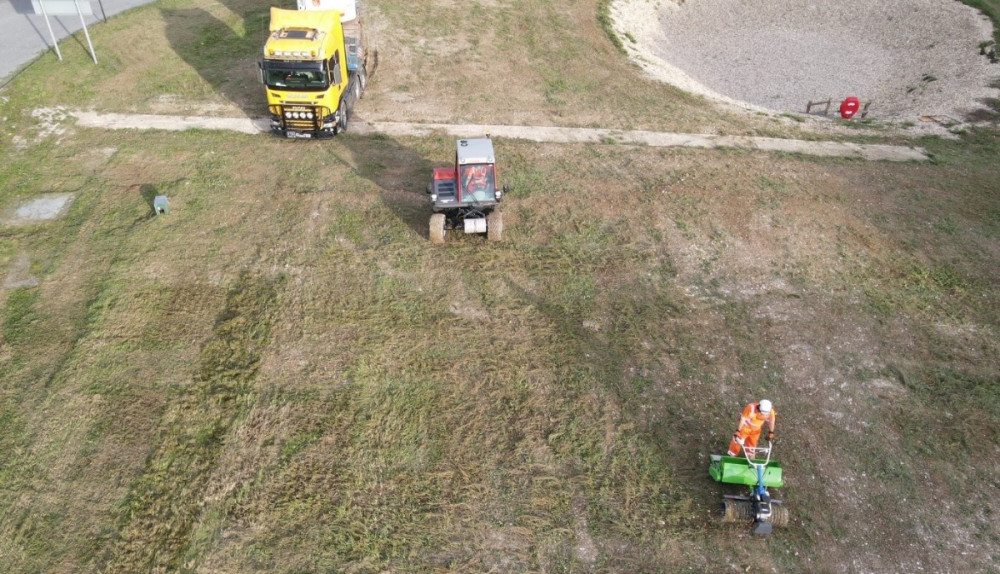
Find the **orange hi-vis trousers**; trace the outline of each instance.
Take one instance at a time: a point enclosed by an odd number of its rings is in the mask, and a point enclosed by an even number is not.
[[[756,447],[763,427],[754,428],[750,426],[744,426],[737,431],[729,446],[728,456],[736,456],[740,455],[742,446]],[[743,440],[743,446],[736,440],[736,436]]]

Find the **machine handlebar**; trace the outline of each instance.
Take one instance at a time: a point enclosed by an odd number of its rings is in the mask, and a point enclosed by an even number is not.
[[[765,459],[763,465],[766,466],[769,462],[771,456],[771,452],[773,448],[773,442],[768,441],[768,447],[759,447],[743,446],[744,454],[748,462],[752,465],[761,464],[754,462],[754,459],[758,459],[763,454]]]

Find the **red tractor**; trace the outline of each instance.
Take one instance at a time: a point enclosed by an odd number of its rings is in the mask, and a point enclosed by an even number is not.
[[[431,182],[427,188],[433,211],[430,221],[429,239],[433,244],[443,244],[447,230],[460,230],[467,234],[486,233],[489,241],[501,241],[503,225],[499,204],[507,188],[499,186],[492,140],[487,137],[476,139],[462,139],[457,141],[455,167],[434,168]]]

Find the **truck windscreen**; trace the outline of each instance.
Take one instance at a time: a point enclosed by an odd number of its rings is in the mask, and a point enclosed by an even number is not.
[[[329,87],[328,74],[316,63],[311,63],[304,65],[300,63],[276,61],[265,61],[264,66],[266,85],[271,88],[289,90],[323,90]]]

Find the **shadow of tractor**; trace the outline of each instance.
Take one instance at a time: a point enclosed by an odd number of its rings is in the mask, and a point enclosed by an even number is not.
[[[352,168],[356,175],[372,183],[378,188],[381,202],[389,211],[421,239],[426,240],[428,236],[428,223],[431,212],[425,190],[430,178],[433,167],[441,163],[427,159],[438,155],[437,150],[447,141],[443,138],[431,138],[413,145],[406,145],[391,137],[380,134],[362,135],[349,132],[337,137],[335,141],[343,146],[344,154],[340,159]]]

